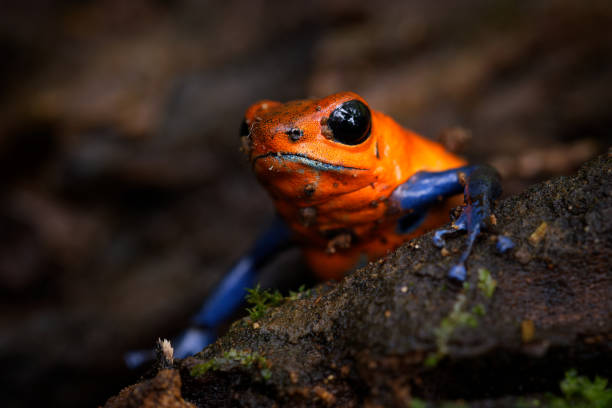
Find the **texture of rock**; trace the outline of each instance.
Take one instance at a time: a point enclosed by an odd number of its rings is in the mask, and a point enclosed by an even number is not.
[[[135,408],[139,407],[146,408],[195,408],[192,404],[185,402],[181,396],[181,380],[177,370],[165,369],[159,372],[154,378],[131,386],[124,389],[115,397],[110,398],[104,408]]]
[[[464,241],[460,235],[448,241],[446,257],[431,242],[431,234],[415,239],[388,256],[361,269],[336,284],[320,285],[312,294],[273,309],[255,325],[248,317],[235,322],[227,334],[196,356],[177,362],[183,381],[183,397],[198,406],[409,406],[413,397],[434,401],[459,399],[478,404],[502,405],[514,403],[509,397],[556,390],[565,370],[572,368],[589,375],[610,376],[612,364],[612,278],[610,258],[612,254],[612,158],[609,154],[589,162],[575,176],[559,178],[530,187],[525,193],[501,202],[496,210],[496,225],[478,241],[468,262],[469,284],[456,288],[444,277]],[[231,349],[243,354],[256,353],[266,358],[263,364],[241,364],[226,358]],[[511,238],[517,247],[499,255],[494,242],[499,233]],[[214,360],[214,367],[194,376],[193,368]],[[488,271],[495,282],[486,279]],[[271,370],[263,376],[262,367]]]

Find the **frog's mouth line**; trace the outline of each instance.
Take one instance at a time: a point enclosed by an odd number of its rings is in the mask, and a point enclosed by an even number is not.
[[[270,157],[288,161],[305,165],[317,170],[326,171],[340,171],[353,170],[366,171],[370,169],[364,168],[353,167],[329,163],[313,159],[305,155],[297,153],[277,152],[271,152],[255,157],[252,162],[253,166],[255,165],[257,160]]]

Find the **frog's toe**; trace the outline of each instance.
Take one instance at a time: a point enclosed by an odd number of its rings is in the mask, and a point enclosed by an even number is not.
[[[452,224],[452,229],[446,229],[442,228],[435,231],[432,239],[435,246],[441,248],[445,246],[445,236],[457,232],[465,231],[468,229],[468,225],[466,217],[464,211]]]
[[[463,263],[455,265],[454,265],[450,270],[448,274],[448,278],[460,282],[464,282],[466,278],[467,275],[467,271]]]
[[[441,248],[445,246],[446,242],[444,238],[444,236],[449,234],[453,232],[453,230],[445,229],[440,229],[436,230],[432,239],[433,242],[436,247]]]
[[[448,276],[452,280],[461,282],[465,281],[467,274],[465,263],[471,252],[474,243],[476,239],[485,225],[490,213],[490,206],[484,205],[480,202],[477,201],[468,203],[463,209],[463,211],[459,218],[453,223],[453,227],[458,231],[467,231],[467,235],[465,239],[466,243],[466,248],[459,260],[449,271]],[[437,234],[434,237],[435,240]]]

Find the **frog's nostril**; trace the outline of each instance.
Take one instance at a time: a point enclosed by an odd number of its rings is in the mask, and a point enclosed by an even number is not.
[[[302,130],[298,128],[291,128],[284,133],[287,134],[291,140],[291,141],[295,142],[299,140],[303,135],[304,134],[303,130]]]

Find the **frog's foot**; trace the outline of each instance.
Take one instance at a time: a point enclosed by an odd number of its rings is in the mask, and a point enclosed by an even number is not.
[[[185,358],[199,352],[208,345],[212,343],[216,338],[216,334],[213,330],[204,328],[191,327],[184,331],[172,344],[174,348],[173,358]],[[136,350],[128,352],[124,355],[125,364],[131,369],[135,369],[154,359],[156,355],[154,349],[148,350]]]
[[[465,281],[467,273],[465,263],[472,250],[473,244],[483,228],[487,226],[491,218],[493,202],[501,192],[499,177],[493,168],[486,166],[476,168],[470,175],[466,184],[464,194],[466,203],[462,210],[461,214],[452,224],[452,229],[441,229],[436,231],[433,238],[434,244],[439,247],[445,246],[444,236],[459,231],[466,231],[467,235],[466,240],[466,248],[460,257],[457,263],[450,268],[448,275],[450,279],[460,282]]]
[[[465,263],[471,252],[474,242],[480,233],[483,226],[485,226],[485,219],[488,218],[489,211],[483,207],[480,203],[476,202],[465,206],[461,215],[452,225],[452,229],[441,229],[436,231],[433,238],[434,245],[442,248],[445,244],[444,236],[453,233],[463,231],[467,231],[467,245],[458,262],[452,266],[448,274],[448,278],[461,282],[465,280],[467,273]]]

